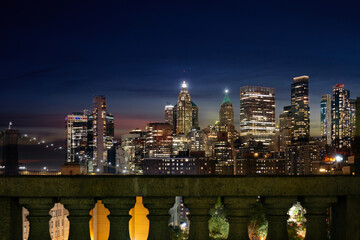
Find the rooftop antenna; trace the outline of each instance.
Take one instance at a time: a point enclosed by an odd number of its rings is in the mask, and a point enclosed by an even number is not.
[[[10,120],[9,124],[8,129],[11,130],[12,122]]]

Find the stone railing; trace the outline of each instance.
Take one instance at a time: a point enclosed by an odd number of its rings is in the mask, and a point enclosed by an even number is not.
[[[288,239],[287,229],[288,209],[298,200],[306,208],[307,228],[306,239],[313,240],[320,240],[327,239],[328,227],[326,222],[327,216],[327,210],[331,207],[332,220],[331,231],[331,239],[348,240],[360,239],[360,177],[346,176],[273,177],[190,176],[179,177],[173,176],[160,177],[156,176],[22,176],[10,177],[0,176],[0,240],[18,240],[22,239],[21,214],[21,207],[26,207],[29,211],[30,232],[29,240],[49,240],[49,221],[51,217],[49,213],[55,202],[61,202],[69,212],[70,229],[69,240],[89,240],[89,221],[91,217],[89,213],[97,200],[101,200],[110,211],[110,234],[109,239],[116,240],[129,239],[128,223],[130,218],[129,211],[134,205],[136,196],[142,196],[144,205],[149,211],[150,228],[148,240],[169,240],[168,222],[169,218],[168,212],[174,203],[174,196],[183,196],[184,202],[190,213],[189,217],[191,222],[189,239],[196,240],[209,239],[208,221],[210,217],[209,209],[213,207],[217,197],[221,196],[228,213],[227,218],[230,225],[228,240],[237,240],[248,239],[247,226],[250,215],[250,209],[260,196],[263,201],[266,211],[266,217],[269,223],[268,240],[283,240]]]

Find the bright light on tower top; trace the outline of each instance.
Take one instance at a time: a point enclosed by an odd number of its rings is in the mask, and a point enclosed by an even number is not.
[[[184,81],[183,80],[182,87],[183,88],[187,88],[187,83]]]
[[[225,90],[226,95],[229,91],[228,89],[225,89]]]

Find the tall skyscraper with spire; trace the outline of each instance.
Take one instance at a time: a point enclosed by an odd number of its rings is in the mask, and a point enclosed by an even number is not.
[[[230,130],[234,130],[234,111],[232,103],[228,95],[228,90],[225,90],[225,94],[224,98],[220,107],[219,116],[220,120],[220,124],[228,126]]]
[[[176,107],[176,122],[177,120],[176,129],[176,134],[186,134],[190,132],[192,128],[193,124],[193,105],[192,103],[190,94],[189,94],[186,82],[184,81],[182,84],[181,90],[178,99]]]
[[[309,76],[301,76],[293,78],[293,82],[291,86],[291,111],[293,115],[292,120],[292,127],[291,131],[292,135],[292,143],[301,142],[308,142],[310,135],[310,114],[309,99],[308,94],[309,90],[308,84],[309,80]]]

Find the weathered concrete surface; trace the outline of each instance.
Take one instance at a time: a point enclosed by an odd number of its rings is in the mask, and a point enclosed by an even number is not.
[[[302,196],[315,197],[338,196],[360,196],[360,177],[350,176],[326,176],[276,177],[272,176],[262,177],[214,176],[188,176],[184,177],[172,176],[161,177],[157,176],[15,176],[0,176],[0,197],[93,197],[98,198],[109,197],[162,196],[199,196],[203,197],[210,196],[248,196]]]

